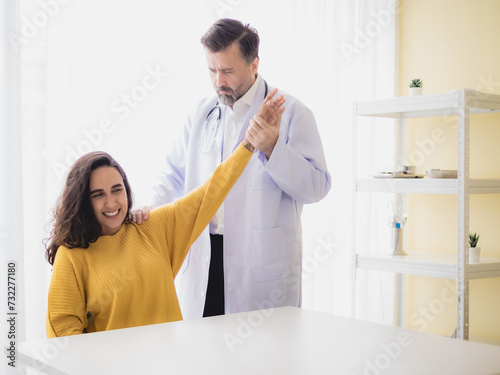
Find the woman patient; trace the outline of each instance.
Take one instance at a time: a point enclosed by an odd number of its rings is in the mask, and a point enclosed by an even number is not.
[[[56,206],[53,230],[46,246],[47,261],[54,267],[49,290],[46,328],[48,337],[64,336],[182,320],[181,313],[174,286],[174,280],[192,244],[208,224],[250,160],[254,148],[252,144],[267,126],[279,126],[284,108],[284,97],[273,98],[276,93],[276,88],[267,96],[247,130],[246,137],[229,158],[216,169],[211,177],[205,184],[173,203],[162,206],[152,211],[149,219],[140,226],[128,220],[132,204],[132,194],[125,172],[111,156],[103,152],[91,152],[78,159],[69,172],[64,190]]]

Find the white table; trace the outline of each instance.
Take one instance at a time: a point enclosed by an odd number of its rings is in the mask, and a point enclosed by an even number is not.
[[[233,375],[248,374],[305,374],[309,375],[324,374],[368,375],[389,374],[465,374],[469,375],[500,374],[500,347],[442,337],[354,319],[289,307],[193,320],[176,322],[23,343],[19,344],[18,360],[48,374],[94,375],[101,374],[229,374]]]

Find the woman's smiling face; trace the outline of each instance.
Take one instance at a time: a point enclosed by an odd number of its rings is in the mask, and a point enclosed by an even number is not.
[[[119,231],[128,213],[128,209],[127,194],[122,177],[118,171],[113,167],[103,166],[92,171],[90,177],[90,200],[96,218],[102,228],[102,235],[113,235]]]

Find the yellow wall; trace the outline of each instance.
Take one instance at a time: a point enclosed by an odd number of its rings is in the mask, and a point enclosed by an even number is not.
[[[488,93],[500,94],[500,0],[400,0],[400,96],[408,95],[408,82],[413,78],[422,78],[425,95],[463,88],[469,88]],[[456,196],[440,195],[409,195],[407,202],[408,218],[407,229],[407,248],[455,253],[457,245],[457,227],[456,223],[457,201]],[[440,279],[412,276],[407,276],[407,291],[406,320],[408,328],[449,336],[453,333],[456,322],[456,310],[455,283]],[[417,172],[422,173],[431,168],[457,169],[457,142],[454,121],[445,118],[417,119],[408,122],[408,155],[418,149],[424,152],[425,157],[417,162]],[[500,344],[500,278],[484,280],[473,280],[470,284],[470,339]],[[500,178],[500,114],[472,116],[471,125],[471,148],[470,177],[475,178]],[[496,195],[471,196],[470,203],[470,232],[481,232],[480,244],[483,256],[500,257],[500,197]],[[414,142],[432,139],[431,132],[436,126],[444,130],[444,141],[431,144],[425,149]]]

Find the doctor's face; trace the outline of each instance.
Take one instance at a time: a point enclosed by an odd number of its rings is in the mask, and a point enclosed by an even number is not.
[[[235,42],[224,50],[213,53],[208,50],[206,52],[207,63],[212,84],[218,95],[220,102],[231,107],[234,103],[246,93],[254,83],[259,61],[256,57],[250,65],[244,60],[240,52],[238,42]]]

